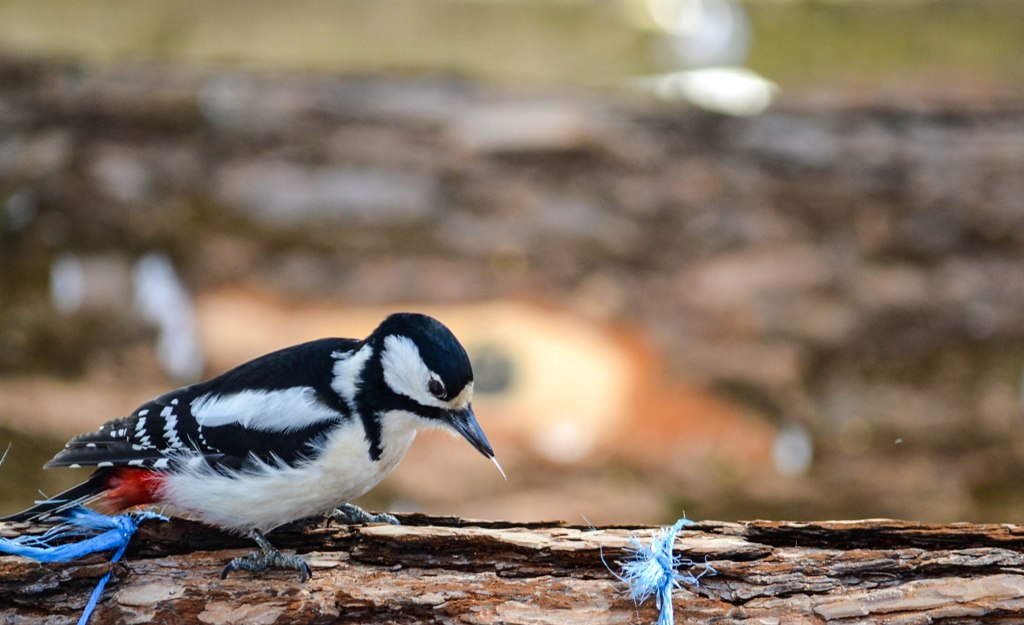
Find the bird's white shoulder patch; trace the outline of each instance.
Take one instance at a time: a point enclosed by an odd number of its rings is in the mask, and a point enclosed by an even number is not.
[[[212,393],[200,396],[191,402],[191,412],[201,427],[236,425],[254,430],[287,432],[297,430],[323,421],[339,418],[339,413],[318,400],[312,387],[301,386],[277,390],[250,390],[224,395]]]
[[[358,412],[355,402],[362,376],[362,372],[367,362],[373,354],[373,349],[371,345],[365,344],[360,349],[353,352],[335,352],[331,355],[337,359],[333,368],[332,388],[346,403],[354,415]]]

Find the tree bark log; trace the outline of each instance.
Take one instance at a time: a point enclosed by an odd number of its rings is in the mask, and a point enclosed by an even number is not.
[[[91,621],[94,625],[113,623],[491,623],[538,624],[655,623],[658,614],[653,599],[638,607],[630,600],[628,588],[607,568],[626,558],[630,535],[648,543],[655,531],[641,527],[591,528],[554,523],[504,523],[407,515],[400,526],[325,527],[314,523],[294,524],[269,534],[274,545],[304,554],[314,571],[313,579],[301,585],[294,571],[273,571],[257,576],[241,571],[222,581],[218,573],[229,559],[252,550],[250,542],[189,521],[147,522],[140,527],[122,563],[110,565],[102,554],[69,564],[40,564],[13,557],[0,557],[0,622],[9,625],[74,623],[98,579],[109,569],[114,574]],[[700,563],[706,559],[718,573],[673,593],[677,623],[943,623],[1020,623],[1024,617],[1024,527],[1013,525],[933,525],[887,520],[802,523],[758,521],[737,523],[705,521],[685,527],[674,544],[677,553]]]

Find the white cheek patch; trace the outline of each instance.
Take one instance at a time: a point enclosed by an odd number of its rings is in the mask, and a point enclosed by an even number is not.
[[[428,392],[428,386],[432,377],[440,380],[440,376],[430,370],[423,360],[415,343],[407,337],[391,335],[385,338],[381,359],[385,381],[392,391],[410,398],[422,405],[449,410],[459,410],[465,408],[471,402],[473,395],[473,381],[469,382],[455,398],[447,401],[438,399]]]
[[[385,382],[394,392],[408,397],[423,405],[444,408],[446,404],[430,395],[427,389],[432,373],[421,358],[418,348],[412,340],[407,337],[391,335],[384,338],[384,349],[381,355],[381,360]]]

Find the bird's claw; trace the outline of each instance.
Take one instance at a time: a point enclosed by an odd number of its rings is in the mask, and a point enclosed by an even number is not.
[[[395,525],[400,525],[399,520],[393,515],[386,513],[380,513],[376,514],[370,513],[355,505],[348,503],[344,503],[327,514],[327,521],[334,521],[345,525],[381,523]]]
[[[270,568],[281,569],[293,569],[298,570],[300,583],[306,582],[311,576],[311,571],[309,566],[301,556],[295,555],[286,556],[275,550],[274,552],[265,552],[259,551],[243,556],[232,559],[224,568],[221,573],[221,579],[226,579],[231,572],[239,570],[244,570],[252,572],[263,572]]]
[[[261,551],[255,551],[247,555],[232,559],[224,568],[221,573],[221,579],[225,579],[232,571],[243,570],[259,573],[271,568],[280,569],[293,569],[299,571],[300,583],[306,582],[311,576],[310,567],[300,555],[284,555],[270,544],[260,532],[254,530],[249,534],[261,546]]]

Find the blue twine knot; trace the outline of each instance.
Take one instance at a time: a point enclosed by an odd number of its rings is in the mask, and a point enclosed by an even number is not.
[[[155,518],[167,521],[167,517],[152,512],[141,512],[127,515],[109,516],[80,506],[67,511],[64,515],[66,522],[50,529],[40,536],[22,536],[12,539],[0,538],[0,552],[30,558],[39,562],[67,562],[97,552],[115,550],[111,563],[119,561],[142,520]],[[98,582],[77,625],[86,625],[112,573],[108,571]],[[87,538],[54,546],[54,542],[78,536],[91,535]]]
[[[626,550],[631,553],[631,558],[622,564],[620,573],[615,575],[630,586],[631,597],[637,605],[641,604],[653,595],[656,599],[656,604],[660,611],[658,625],[674,625],[674,610],[671,595],[674,588],[682,588],[683,583],[695,586],[700,586],[700,579],[706,575],[716,576],[717,572],[706,560],[701,571],[695,575],[690,569],[698,565],[696,561],[673,554],[673,545],[678,534],[684,526],[693,522],[684,518],[677,521],[673,526],[662,531],[660,535],[654,537],[649,545],[644,545],[634,536],[630,537],[630,547]]]

